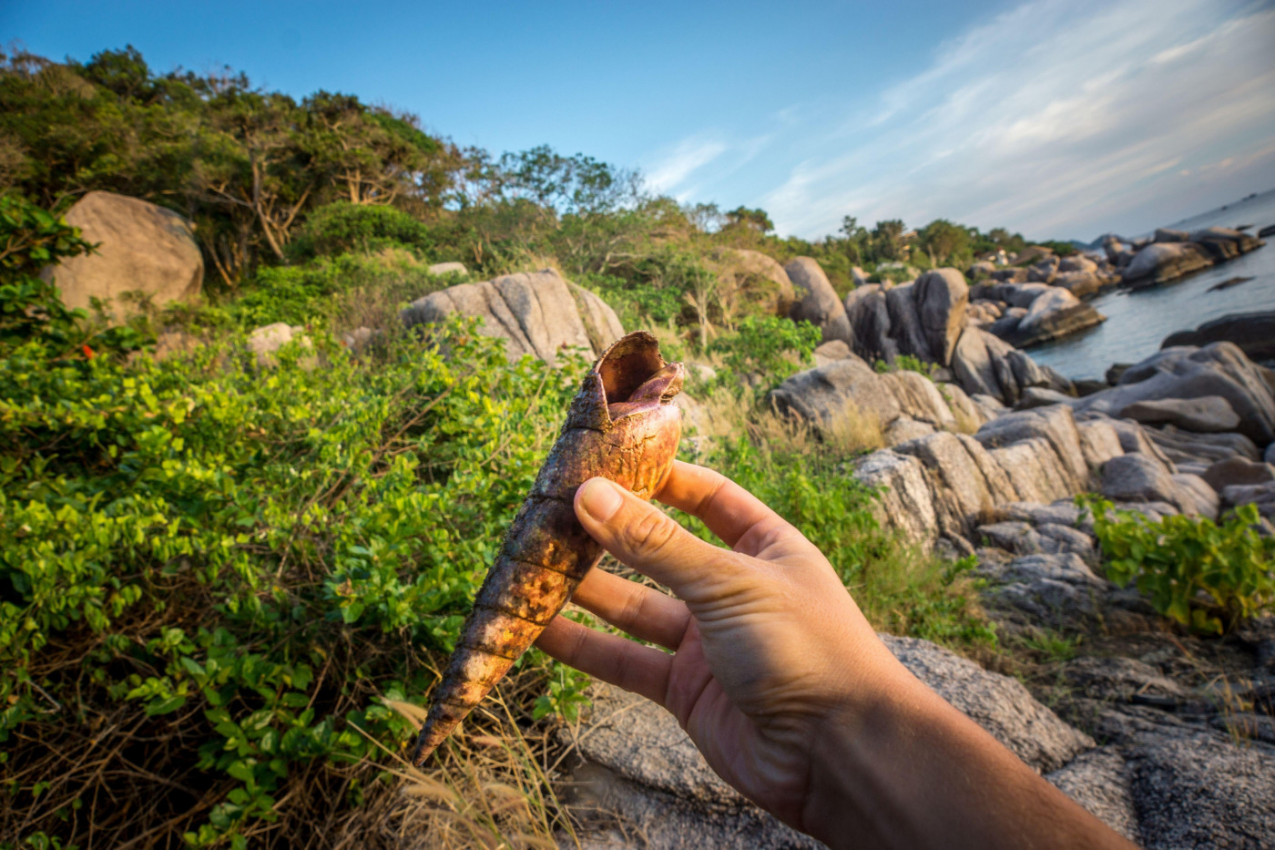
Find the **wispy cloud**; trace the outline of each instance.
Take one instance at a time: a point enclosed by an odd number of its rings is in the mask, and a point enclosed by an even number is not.
[[[985,227],[1005,225],[1034,236],[1094,235],[1113,226],[1141,229],[1181,218],[1225,176],[1228,187],[1262,179],[1275,183],[1275,158],[1266,152],[1275,131],[1275,13],[1268,2],[1244,6],[1230,0],[1121,0],[1083,3],[1033,0],[941,43],[918,73],[865,100],[786,109],[757,156],[787,162],[782,176],[754,199],[770,212],[780,231],[812,237],[835,231],[846,213],[868,222],[898,216],[915,225],[942,216]],[[696,184],[710,186],[731,165],[730,144],[688,138],[647,171],[657,188],[676,187],[694,173]],[[1245,192],[1269,187],[1253,184]]]
[[[719,140],[693,137],[682,140],[670,149],[659,154],[644,168],[646,183],[650,188],[659,193],[675,192],[693,173],[716,159],[727,150],[727,146]]]

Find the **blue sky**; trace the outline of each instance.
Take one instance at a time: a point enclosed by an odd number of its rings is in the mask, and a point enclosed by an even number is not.
[[[764,207],[782,234],[816,237],[836,230],[846,213],[867,224],[896,216],[915,226],[941,216],[985,228],[1006,226],[1035,238],[1091,238],[1106,230],[1137,233],[1275,186],[1275,2],[1151,0],[840,3],[393,3],[87,2],[8,0],[0,4],[0,39],[52,58],[85,58],[102,49],[136,45],[154,69],[243,70],[258,85],[302,96],[322,88],[416,113],[430,131],[498,153],[543,144],[642,170],[652,187],[684,201]]]

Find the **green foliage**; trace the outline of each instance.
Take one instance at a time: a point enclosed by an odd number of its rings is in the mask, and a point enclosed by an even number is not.
[[[918,372],[933,381],[938,369],[937,364],[923,360],[913,355],[907,354],[902,354],[895,357],[893,361],[877,360],[874,365],[875,371],[883,374],[888,372],[900,370]]]
[[[415,118],[364,105],[355,97],[319,92],[299,104],[288,95],[253,90],[244,76],[218,72],[204,76],[179,71],[154,75],[135,48],[97,53],[87,64],[57,64],[21,51],[0,61],[0,191],[14,191],[47,208],[91,190],[106,190],[153,200],[193,218],[209,266],[232,290],[264,260],[281,261],[297,227],[311,211],[341,198],[355,204],[397,204],[423,219],[438,216],[462,166],[458,150],[420,131]]]
[[[295,259],[307,259],[318,255],[331,256],[355,252],[372,253],[387,247],[406,247],[423,256],[429,250],[431,242],[426,225],[407,213],[390,206],[359,204],[343,201],[321,207],[308,217],[300,229],[295,240],[289,247],[289,255]]]
[[[236,334],[185,359],[125,364],[117,357],[58,359],[59,347],[39,338],[0,345],[0,660],[8,674],[0,683],[0,733],[15,770],[77,733],[49,707],[51,700],[74,716],[110,714],[134,705],[128,727],[173,749],[163,773],[182,787],[218,787],[218,801],[189,840],[199,847],[239,834],[257,819],[273,819],[279,789],[298,769],[317,760],[348,764],[375,754],[375,740],[397,748],[411,738],[407,723],[375,702],[378,695],[419,700],[434,680],[404,649],[414,645],[450,651],[468,604],[536,470],[581,372],[580,360],[556,370],[528,360],[510,367],[497,343],[458,323],[432,339],[398,338],[375,361],[355,360],[321,333],[315,338],[324,367],[305,371],[296,346],[282,350],[278,368],[262,373],[240,354],[245,340]],[[29,824],[47,823],[56,802],[80,794],[73,781],[62,773]],[[35,777],[6,786],[12,803],[23,810],[36,805]],[[569,677],[551,695],[554,710],[569,710],[576,702]]]
[[[848,474],[843,461],[825,452],[799,454],[738,438],[728,443],[707,462],[739,483],[801,531],[826,555],[874,627],[895,634],[905,634],[953,645],[995,645],[995,627],[986,621],[973,598],[974,586],[966,575],[976,563],[973,558],[948,563],[921,553],[881,527],[873,511],[874,492]],[[706,540],[715,540],[706,527],[694,518],[680,517],[693,531]]]
[[[87,313],[71,311],[63,305],[55,285],[39,277],[40,270],[65,258],[88,252],[92,247],[80,237],[79,231],[50,213],[16,196],[0,195],[0,344],[13,344],[42,335],[53,345],[61,349],[69,348],[78,336],[75,320],[87,318]]]
[[[1076,501],[1093,514],[1097,536],[1106,560],[1108,578],[1123,586],[1133,582],[1160,613],[1196,632],[1218,634],[1228,632],[1243,620],[1270,610],[1275,603],[1275,538],[1260,536],[1254,527],[1260,520],[1255,505],[1240,506],[1221,525],[1206,518],[1172,515],[1153,523],[1137,512],[1113,511],[1111,502],[1092,496],[1081,496]]]
[[[735,332],[722,335],[713,341],[709,350],[722,354],[726,371],[719,372],[718,381],[736,385],[744,375],[755,374],[763,375],[764,392],[812,363],[814,350],[821,341],[821,330],[808,322],[795,322],[770,316],[762,317],[749,316],[737,328]]]

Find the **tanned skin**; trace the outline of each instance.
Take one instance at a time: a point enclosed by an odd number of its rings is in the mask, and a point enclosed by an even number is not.
[[[882,644],[827,560],[803,535],[745,490],[712,470],[677,462],[656,498],[700,518],[729,548],[700,541],[652,505],[601,479],[590,480],[576,493],[575,510],[584,529],[619,560],[671,589],[671,596],[596,569],[583,579],[574,601],[625,632],[664,649],[643,645],[557,617],[543,632],[537,645],[549,654],[600,679],[646,697],[672,712],[714,770],[737,790],[790,825],[836,848],[1127,848],[1134,847],[1039,776],[982,729],[915,678]]]

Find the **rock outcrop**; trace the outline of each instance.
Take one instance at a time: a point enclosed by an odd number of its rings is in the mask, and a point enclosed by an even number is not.
[[[551,268],[539,272],[515,274],[481,282],[460,284],[428,295],[411,303],[400,315],[407,326],[438,322],[455,313],[481,318],[480,333],[507,340],[506,353],[512,362],[526,353],[552,363],[561,348],[575,348],[595,358],[613,341],[623,335],[623,329],[613,310],[594,294],[564,280]]]
[[[707,847],[736,848],[823,848],[822,844],[793,831],[737,794],[712,771],[672,715],[625,691],[601,684],[593,686],[593,706],[579,727],[566,727],[559,733],[563,744],[573,748],[579,757],[561,794],[578,811],[591,811],[585,823],[584,847],[631,846],[627,836],[641,834],[644,846],[666,850]],[[1014,679],[986,671],[974,663],[924,640],[881,636],[886,645],[917,678],[953,704],[1038,772],[1059,770],[1095,745],[1091,738],[1061,720]]]
[[[794,321],[807,321],[821,329],[823,341],[840,340],[854,347],[854,338],[844,307],[820,266],[814,259],[807,257],[798,257],[789,262],[784,269],[793,286],[794,302],[789,311],[789,317]]]
[[[742,301],[752,308],[765,314],[781,317],[787,316],[795,301],[795,293],[793,284],[783,266],[769,256],[760,252],[746,249],[720,248],[713,255],[714,270],[723,281],[740,292]]]
[[[84,240],[99,244],[96,253],[67,258],[42,273],[60,288],[65,305],[72,308],[89,308],[94,297],[108,303],[106,313],[118,324],[139,311],[143,303],[159,307],[174,301],[192,301],[200,295],[204,272],[202,256],[194,237],[194,225],[176,213],[143,200],[95,190],[82,197],[66,214],[66,222],[81,229]]]
[[[824,353],[815,367],[791,376],[769,394],[768,401],[777,411],[804,420],[825,435],[840,433],[867,443],[873,435],[880,435],[888,445],[941,430],[957,430],[976,427],[989,417],[956,385],[946,385],[941,388],[929,378],[917,372],[902,370],[880,373],[849,351],[836,358],[827,356],[845,344],[834,340],[819,347]]]
[[[1229,228],[1213,227],[1189,233],[1164,229],[1158,230],[1155,241],[1142,248],[1123,265],[1122,277],[1126,284],[1138,288],[1158,285],[1233,258],[1262,246],[1263,242],[1252,236]]]
[[[1230,314],[1203,324],[1194,329],[1175,332],[1162,342],[1161,348],[1180,346],[1202,346],[1221,341],[1234,343],[1251,359],[1258,361],[1275,361],[1275,311],[1257,311],[1243,314]]]
[[[1115,387],[1077,400],[1075,406],[1078,411],[1092,410],[1120,417],[1128,407],[1141,402],[1159,402],[1166,399],[1199,399],[1205,397],[1221,397],[1241,419],[1236,431],[1255,443],[1260,450],[1275,440],[1275,399],[1262,371],[1233,344],[1222,342],[1200,348],[1176,347],[1165,349],[1124,371]]]

